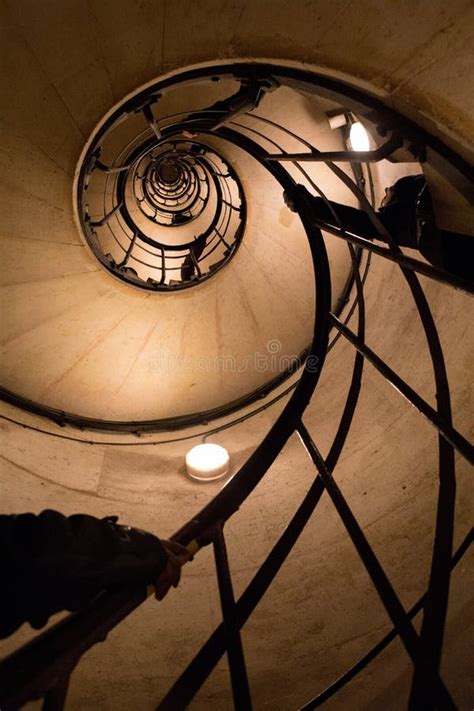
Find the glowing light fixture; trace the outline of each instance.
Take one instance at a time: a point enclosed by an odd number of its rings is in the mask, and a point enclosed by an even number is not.
[[[194,479],[202,481],[211,481],[223,477],[228,473],[230,460],[228,451],[223,447],[219,445],[211,443],[204,443],[194,447],[186,454],[186,467],[188,475]]]
[[[351,125],[350,132],[350,143],[353,151],[370,151],[370,142],[369,135],[361,122],[356,122]]]

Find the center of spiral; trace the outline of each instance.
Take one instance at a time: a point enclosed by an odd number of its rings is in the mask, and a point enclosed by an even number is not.
[[[167,160],[160,163],[158,167],[158,173],[160,178],[163,183],[169,184],[173,184],[178,180],[179,176],[179,172],[178,168],[175,163]]]

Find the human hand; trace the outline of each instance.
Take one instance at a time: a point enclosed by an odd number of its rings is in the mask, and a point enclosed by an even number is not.
[[[191,555],[188,551],[186,547],[174,541],[166,540],[160,540],[168,555],[166,565],[155,582],[155,595],[156,599],[161,600],[164,598],[171,586],[176,587],[178,586],[181,574],[181,569],[184,564],[192,559]]]
[[[307,190],[303,185],[297,184],[291,188],[284,191],[283,196],[284,201],[288,208],[293,212],[297,212],[302,200],[306,199],[309,194]]]

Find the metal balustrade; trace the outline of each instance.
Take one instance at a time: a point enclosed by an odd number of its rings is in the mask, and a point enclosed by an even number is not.
[[[197,285],[221,269],[234,255],[245,232],[246,204],[240,180],[230,164],[209,147],[199,142],[170,136],[170,130],[159,142],[151,129],[143,131],[124,146],[114,147],[114,158],[107,166],[100,159],[104,152],[111,154],[108,144],[115,136],[113,125],[98,136],[84,158],[78,191],[78,208],[85,240],[98,261],[116,277],[137,287],[153,291],[171,291]],[[129,114],[118,110],[116,122],[122,126]]]
[[[302,201],[297,208],[307,236],[314,272],[316,304],[313,334],[306,364],[286,406],[267,435],[226,487],[172,537],[196,555],[202,547],[213,544],[223,619],[156,708],[162,711],[186,708],[224,653],[228,656],[235,709],[252,708],[241,630],[274,579],[326,491],[392,623],[394,628],[339,678],[304,705],[304,711],[320,707],[371,663],[395,638],[400,638],[414,669],[408,709],[453,709],[457,707],[439,671],[451,572],[474,540],[472,528],[456,552],[452,552],[455,499],[455,453],[474,464],[474,448],[453,425],[450,393],[443,352],[433,316],[417,274],[472,293],[474,284],[405,255],[377,217],[373,202],[363,193],[360,169],[355,169],[353,179],[337,166],[339,159],[356,164],[379,160],[402,148],[422,162],[428,161],[471,201],[474,194],[474,177],[470,167],[442,143],[373,98],[341,82],[300,70],[268,65],[241,64],[193,70],[159,82],[130,100],[123,110],[142,110],[156,141],[168,145],[181,130],[199,137],[173,144],[173,155],[210,135],[234,143],[265,167],[284,191],[291,191],[297,178],[325,200],[323,186],[315,184],[300,163],[309,160],[323,161],[356,197],[388,246],[381,247],[346,230],[342,219],[337,229],[315,219],[310,200]],[[364,367],[374,367],[435,429],[438,433],[439,485],[429,587],[413,607],[407,611],[333,475],[356,413]],[[44,697],[44,710],[63,709],[68,679],[82,655],[147,598],[152,589],[140,588],[107,591],[89,607],[63,620],[3,661],[0,667],[1,706],[4,711],[17,708],[31,698]],[[284,531],[240,597],[236,601],[232,586],[232,573],[225,546],[225,523],[258,485],[292,434],[297,433],[315,469],[314,481]],[[432,361],[437,407],[432,407],[365,342],[366,321],[364,284],[371,252],[398,265],[411,292]],[[326,155],[293,133],[308,153],[286,153],[274,135],[289,130],[248,110],[264,98],[268,87],[277,92],[280,85],[328,97],[344,110],[369,119],[382,137],[391,134],[372,155],[343,152]],[[344,338],[355,348],[352,375],[336,434],[325,459],[304,422],[304,412],[318,384],[331,338]],[[227,111],[221,107],[217,123],[206,109],[201,112],[160,120],[157,106],[146,102],[178,83],[183,86],[196,82],[216,81],[223,77],[237,79],[242,85],[238,99],[228,102]],[[331,278],[322,229],[347,242],[353,266],[349,288],[355,300],[344,320],[331,310]],[[137,179],[142,183],[147,172],[157,172],[145,190],[157,190],[146,198],[151,204],[165,184],[182,183],[181,158],[175,163],[160,163],[160,149],[150,145]],[[424,613],[420,631],[415,630],[412,619],[421,609]],[[172,220],[173,208],[159,210],[160,220]],[[355,331],[347,325],[352,314],[358,315]],[[247,104],[241,97],[248,86],[252,87]],[[129,169],[111,175],[127,175]],[[264,87],[260,96],[254,87]]]

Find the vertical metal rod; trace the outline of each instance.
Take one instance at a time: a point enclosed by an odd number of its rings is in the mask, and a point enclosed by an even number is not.
[[[91,227],[100,227],[107,223],[112,216],[122,207],[123,203],[124,202],[120,202],[105,215],[102,219],[95,221],[91,221],[90,224]]]
[[[229,249],[230,249],[230,245],[226,242],[223,236],[216,227],[214,228],[221,242],[223,242],[225,246]]]
[[[138,231],[136,229],[128,247],[126,251],[125,255],[123,259],[117,266],[120,267],[125,266],[127,263],[136,241],[138,235]]]
[[[161,141],[162,135],[160,129],[153,115],[152,109],[149,104],[144,106],[142,110],[144,116],[148,124],[155,134],[156,138]]]
[[[234,708],[238,711],[251,711],[252,707],[250,692],[239,626],[236,617],[236,607],[223,529],[223,525],[219,523],[216,528],[216,534],[213,541],[216,568],[226,640],[227,652],[229,663],[233,697],[234,701]]]
[[[378,595],[381,600],[401,639],[409,656],[413,663],[419,663],[430,684],[436,690],[439,700],[439,708],[444,710],[453,711],[457,708],[437,671],[429,668],[423,659],[419,660],[419,638],[408,616],[377,557],[354,515],[305,426],[302,420],[296,429],[306,450],[313,461],[329,496],[370,577]]]
[[[163,247],[160,247],[161,251],[161,274],[160,285],[164,284],[166,275],[165,256],[165,252]]]
[[[193,264],[196,270],[198,278],[199,277],[201,277],[201,271],[195,254],[192,247],[191,247],[189,251]]]
[[[404,397],[438,430],[439,434],[461,454],[470,464],[474,464],[474,446],[452,426],[450,418],[443,417],[438,411],[432,407],[386,363],[368,346],[332,313],[329,313],[329,318],[332,324],[380,373],[384,378],[388,382]]]
[[[47,691],[44,697],[42,707],[42,711],[61,711],[63,710],[68,690],[70,677],[70,669],[67,673],[60,677],[57,683]]]

